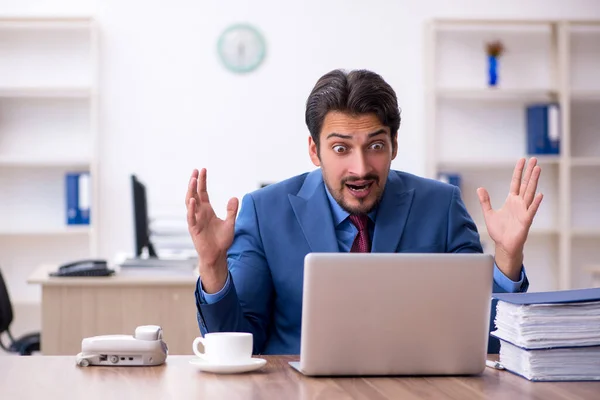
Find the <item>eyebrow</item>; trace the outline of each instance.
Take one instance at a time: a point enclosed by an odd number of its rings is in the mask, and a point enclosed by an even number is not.
[[[336,137],[344,139],[352,139],[352,135],[347,135],[336,133],[335,132],[329,134],[326,139],[328,139],[332,137]],[[368,138],[371,138],[382,134],[386,134],[387,133],[384,128],[379,130],[368,134]]]

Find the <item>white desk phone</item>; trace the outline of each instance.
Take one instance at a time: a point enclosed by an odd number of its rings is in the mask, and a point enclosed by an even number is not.
[[[82,351],[77,355],[76,359],[77,365],[84,367],[91,365],[126,366],[148,366],[159,365],[165,362],[168,352],[167,344],[162,340],[162,327],[155,325],[145,325],[136,327],[134,335],[107,335],[90,337],[82,339]]]

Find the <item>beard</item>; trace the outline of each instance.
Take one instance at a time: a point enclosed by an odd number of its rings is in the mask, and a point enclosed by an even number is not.
[[[337,190],[332,187],[326,179],[324,181],[329,191],[334,199],[342,209],[352,215],[368,214],[378,206],[381,200],[383,194],[383,190],[379,184],[380,181],[378,176],[374,174],[368,174],[362,178],[350,177],[343,178]],[[368,197],[362,199],[358,198],[354,198],[353,200],[358,202],[358,204],[350,204],[345,197],[346,184],[350,184],[354,181],[368,180],[372,181],[371,188],[372,191]]]

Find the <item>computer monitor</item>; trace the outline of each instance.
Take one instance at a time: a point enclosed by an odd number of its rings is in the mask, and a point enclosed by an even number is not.
[[[156,251],[150,240],[150,234],[148,212],[146,190],[145,185],[140,182],[135,175],[131,175],[134,220],[135,240],[135,256],[139,258],[142,254],[144,248],[147,248],[149,257],[157,257]]]

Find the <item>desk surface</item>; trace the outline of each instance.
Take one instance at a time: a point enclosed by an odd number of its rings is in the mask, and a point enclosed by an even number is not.
[[[179,268],[163,268],[149,267],[137,268],[133,267],[117,269],[117,271],[114,275],[106,277],[55,277],[49,276],[49,273],[57,270],[57,265],[45,264],[37,268],[28,278],[27,282],[31,284],[38,284],[50,286],[83,286],[87,285],[100,286],[134,285],[138,286],[149,285],[184,285],[194,287],[198,279],[198,275],[195,269],[186,270]]]
[[[0,358],[0,399],[89,399],[136,398],[147,400],[156,399],[353,399],[496,399],[597,399],[600,392],[600,382],[534,383],[507,372],[487,368],[482,375],[471,377],[434,377],[308,378],[296,372],[286,363],[297,360],[298,356],[269,356],[267,365],[258,371],[240,375],[219,375],[201,372],[188,362],[193,356],[169,356],[166,364],[156,367],[77,367],[73,356],[35,356],[29,357],[7,356]]]

